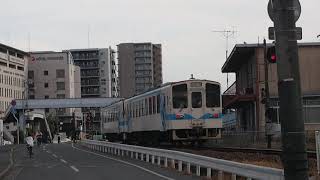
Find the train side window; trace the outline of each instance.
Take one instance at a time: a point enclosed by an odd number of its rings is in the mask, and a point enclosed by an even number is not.
[[[188,93],[187,84],[179,84],[181,85],[176,85],[172,87],[173,104],[173,108],[178,109],[187,108],[188,106]]]
[[[220,107],[220,87],[219,85],[207,83],[206,86],[206,106],[209,107]]]
[[[138,117],[141,117],[141,104],[139,100],[138,103]]]
[[[149,97],[149,115],[153,114],[152,113],[152,99],[153,98]]]
[[[156,100],[155,96],[151,97],[153,98],[153,104],[152,102],[153,108],[153,114],[156,114]]]
[[[144,103],[143,102],[145,101],[141,100],[140,99],[141,109],[141,116],[144,116]]]
[[[160,113],[160,95],[157,95],[157,113]]]
[[[139,111],[139,106],[138,102],[136,102],[135,107],[136,113],[136,117],[139,117],[139,112],[138,109]]]
[[[145,99],[145,115],[148,115],[148,99]]]
[[[142,108],[143,108],[142,111],[142,116],[145,116],[145,108],[146,110],[144,100],[141,100]]]

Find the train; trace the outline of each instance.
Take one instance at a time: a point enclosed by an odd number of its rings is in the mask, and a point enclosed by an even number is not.
[[[220,83],[208,80],[190,79],[183,81],[166,83],[159,87],[135,96],[121,100],[101,109],[101,133],[110,141],[122,141],[127,143],[131,143],[135,142],[141,144],[158,144],[162,142],[168,142],[176,144],[183,143],[202,143],[208,140],[221,138],[222,120],[222,104]]]

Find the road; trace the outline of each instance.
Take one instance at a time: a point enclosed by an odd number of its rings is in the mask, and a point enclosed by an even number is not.
[[[22,145],[17,148],[15,152],[15,161],[14,166],[5,180],[52,180],[63,179],[86,180],[117,180],[126,179],[139,180],[161,180],[200,179],[196,177],[185,175],[169,169],[162,168],[152,164],[132,159],[125,159],[110,155],[90,151],[90,150],[77,145],[67,144],[51,144],[47,145],[44,145],[40,147],[34,147],[34,157],[30,159],[27,155],[26,148]]]

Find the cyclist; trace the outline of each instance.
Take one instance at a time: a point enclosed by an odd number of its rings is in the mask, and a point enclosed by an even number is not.
[[[29,153],[30,159],[33,153],[32,150],[34,143],[33,137],[29,134],[28,135],[26,138],[27,145],[27,149]]]

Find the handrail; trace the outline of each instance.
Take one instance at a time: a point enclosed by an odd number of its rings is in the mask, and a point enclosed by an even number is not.
[[[122,156],[130,156],[131,158],[140,159],[150,163],[150,158],[153,165],[156,161],[159,166],[163,160],[164,167],[168,167],[168,160],[170,160],[170,166],[175,168],[176,162],[178,162],[178,172],[183,170],[182,164],[186,164],[186,169],[187,173],[191,174],[191,166],[196,166],[196,175],[200,176],[201,168],[206,168],[207,172],[207,177],[212,177],[212,170],[218,171],[218,180],[223,179],[223,174],[227,173],[232,175],[232,180],[239,176],[247,178],[247,180],[255,179],[264,180],[284,180],[284,175],[283,170],[278,169],[247,164],[224,160],[220,159],[197,155],[189,153],[182,152],[170,150],[151,148],[139,146],[130,145],[90,140],[81,140],[81,144],[91,149]]]

